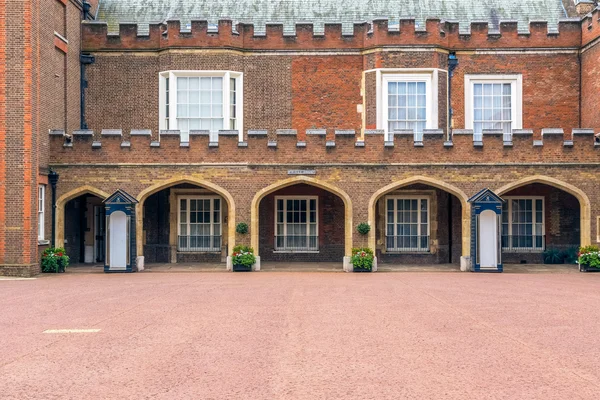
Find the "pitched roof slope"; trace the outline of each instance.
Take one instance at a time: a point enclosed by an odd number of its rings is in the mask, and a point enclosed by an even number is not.
[[[550,30],[555,30],[559,19],[567,16],[561,0],[344,0],[203,0],[101,0],[96,20],[108,22],[109,32],[118,32],[118,22],[132,22],[140,24],[140,31],[146,30],[148,23],[165,21],[171,19],[181,20],[183,30],[190,20],[202,19],[215,24],[220,19],[229,18],[236,22],[251,23],[255,25],[255,32],[264,32],[266,23],[270,22],[283,23],[285,33],[295,32],[294,24],[298,22],[312,22],[316,33],[322,32],[325,23],[342,23],[343,33],[352,33],[352,24],[384,17],[393,22],[403,17],[414,17],[418,25],[422,26],[427,17],[436,17],[446,20],[458,20],[462,31],[468,30],[470,21],[489,21],[494,28],[500,20],[518,20],[520,30],[527,30],[529,21],[536,20],[546,20]]]

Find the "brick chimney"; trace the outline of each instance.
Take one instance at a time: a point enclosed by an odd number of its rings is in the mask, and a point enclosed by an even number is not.
[[[586,15],[592,11],[596,6],[596,2],[593,0],[573,0],[573,1],[575,5],[575,9],[578,16],[582,16]]]

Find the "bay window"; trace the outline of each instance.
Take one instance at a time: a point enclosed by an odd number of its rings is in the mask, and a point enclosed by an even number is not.
[[[160,129],[175,130],[180,130],[182,142],[189,141],[189,132],[193,130],[208,130],[212,141],[218,141],[218,130],[239,130],[241,141],[242,135],[243,114],[241,109],[242,101],[243,74],[239,72],[225,71],[169,71],[160,73],[159,87],[160,91],[159,101],[160,105]]]
[[[389,252],[429,252],[430,213],[429,208],[430,202],[428,197],[414,196],[388,196],[386,199],[386,250]]]
[[[408,129],[413,131],[415,135],[415,141],[421,141],[424,129],[434,129],[438,127],[437,104],[438,99],[437,90],[438,75],[437,70],[417,72],[402,70],[387,70],[377,70],[378,78],[377,93],[378,101],[378,108],[377,128],[386,131],[386,140],[392,141],[394,131]]]
[[[540,251],[544,250],[544,201],[543,197],[505,197],[506,202],[503,204],[502,219],[502,248],[506,251]]]
[[[284,196],[275,198],[276,205],[275,212],[275,251],[286,251],[305,252],[318,250],[318,197],[298,197]]]
[[[222,205],[221,198],[213,196],[178,196],[178,251],[197,252],[216,252],[221,251],[222,213]]]

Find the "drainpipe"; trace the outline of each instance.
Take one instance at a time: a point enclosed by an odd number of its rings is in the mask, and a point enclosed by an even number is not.
[[[452,125],[453,117],[453,110],[451,102],[452,84],[452,78],[454,74],[454,71],[458,64],[459,63],[457,58],[455,52],[450,52],[448,56],[448,104],[449,116],[447,124],[447,139],[452,141],[452,131],[453,123]]]
[[[52,202],[52,228],[51,247],[53,248],[55,247],[56,225],[56,186],[59,178],[59,174],[52,170],[51,169],[48,175],[49,182],[51,186]]]
[[[91,55],[80,53],[80,129],[88,129],[88,128],[85,116],[85,90],[87,87],[87,81],[85,78],[85,65],[92,64],[95,62],[95,58]],[[86,1],[82,1],[82,20],[92,19],[91,18],[90,12],[91,8],[91,4]]]

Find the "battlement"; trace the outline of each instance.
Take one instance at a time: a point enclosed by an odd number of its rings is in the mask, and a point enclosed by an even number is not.
[[[236,131],[221,131],[216,135],[207,131],[193,131],[183,136],[179,130],[160,131],[156,133],[143,129],[133,130],[127,134],[115,129],[102,130],[99,134],[92,131],[74,131],[70,136],[59,130],[50,130],[51,163],[61,164],[78,163],[106,164],[133,163],[207,163],[267,163],[290,164],[307,162],[317,164],[367,162],[376,164],[393,162],[404,163],[417,163],[506,162],[508,156],[511,162],[557,162],[580,163],[600,162],[600,145],[591,129],[573,129],[570,133],[558,128],[547,128],[537,132],[527,129],[513,130],[510,134],[497,130],[484,130],[482,134],[474,134],[472,130],[455,129],[450,139],[441,129],[426,130],[420,134],[407,130],[400,130],[386,136],[382,130],[366,130],[362,134],[353,130],[339,129],[330,130],[314,129],[300,133],[294,129],[281,129],[271,132],[264,130],[252,130],[243,135]]]
[[[342,24],[325,24],[323,33],[316,32],[312,23],[297,23],[293,33],[284,32],[283,24],[267,23],[264,32],[256,32],[253,24],[241,23],[235,24],[230,20],[220,20],[213,29],[206,20],[191,21],[190,29],[183,30],[180,21],[170,20],[165,23],[150,23],[147,34],[140,35],[141,30],[135,23],[119,23],[119,34],[109,34],[106,22],[92,22],[86,21],[82,22],[83,50],[88,52],[116,50],[123,51],[156,51],[169,48],[227,48],[243,50],[359,50],[382,46],[436,46],[454,50],[484,48],[534,47],[538,48],[579,47],[582,41],[582,21],[578,19],[567,19],[559,21],[557,31],[549,30],[547,21],[530,21],[528,31],[519,30],[517,21],[500,21],[497,30],[491,29],[488,22],[472,22],[467,32],[461,31],[458,22],[428,18],[424,27],[417,27],[414,19],[401,19],[398,25],[390,26],[388,19],[376,19],[370,22],[354,23],[351,35],[342,31]]]
[[[600,7],[597,7],[590,13],[585,16],[581,21],[582,25],[582,46],[585,46],[589,44],[600,37]]]

